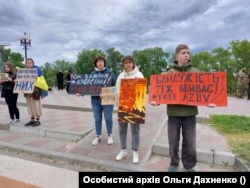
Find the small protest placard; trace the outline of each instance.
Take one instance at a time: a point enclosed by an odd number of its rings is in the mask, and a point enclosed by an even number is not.
[[[14,89],[13,93],[33,93],[34,87],[35,87],[35,83],[37,75],[37,69],[18,69],[17,71],[17,75]]]
[[[8,81],[9,74],[7,73],[0,73],[0,81]]]
[[[102,96],[101,100],[102,98],[101,103],[103,105],[114,105],[116,102],[116,87],[114,86],[112,87],[103,87],[102,90]]]
[[[70,94],[74,94],[79,93],[83,95],[100,95],[101,91],[103,87],[107,87],[111,86],[112,78],[110,73],[107,73],[103,74],[94,74],[72,75],[71,79],[69,92]]]

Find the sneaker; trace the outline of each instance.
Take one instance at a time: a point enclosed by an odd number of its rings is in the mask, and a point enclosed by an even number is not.
[[[24,125],[26,126],[30,126],[34,124],[36,122],[34,120],[30,120],[29,122]]]
[[[36,121],[31,125],[32,127],[39,126],[41,124],[39,120],[37,121]]]
[[[196,171],[192,168],[188,168],[190,169],[184,169],[185,172],[194,172]]]
[[[92,141],[92,145],[96,145],[100,142],[101,138],[100,136],[96,136],[96,138]]]
[[[139,155],[137,151],[133,151],[133,163],[135,163],[135,164],[139,162]]]
[[[15,123],[15,122],[12,118],[8,124],[9,125],[14,125]]]
[[[113,140],[111,135],[109,136],[108,137],[107,144],[109,145],[113,144]]]
[[[14,122],[16,124],[20,123],[21,122],[20,119],[15,119]]]
[[[122,159],[126,156],[127,156],[127,150],[125,149],[123,150],[121,150],[119,154],[116,156],[116,160],[118,160],[118,161]]]
[[[169,172],[176,172],[177,171],[177,167],[171,166],[169,166],[167,170]]]

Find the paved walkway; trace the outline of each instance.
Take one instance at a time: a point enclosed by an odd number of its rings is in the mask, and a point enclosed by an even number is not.
[[[121,161],[116,161],[115,158],[120,149],[118,131],[117,114],[114,112],[113,144],[108,146],[107,141],[106,128],[103,124],[102,137],[101,142],[96,146],[92,146],[91,143],[95,136],[93,116],[91,109],[89,96],[79,97],[73,95],[69,95],[64,91],[52,91],[46,98],[42,99],[43,109],[43,114],[41,118],[41,126],[37,127],[25,127],[24,124],[29,121],[29,118],[25,104],[25,100],[21,93],[18,100],[22,123],[14,126],[5,126],[9,119],[7,108],[2,98],[0,100],[0,122],[1,126],[0,135],[0,147],[12,149],[18,151],[24,151],[40,155],[51,158],[55,160],[59,159],[88,164],[104,169],[120,171],[165,171],[169,163],[166,121],[167,121],[166,110],[166,105],[156,106],[146,105],[146,123],[141,126],[140,149],[139,148],[140,162],[137,164],[132,164],[131,137],[128,133],[128,156]],[[238,171],[234,167],[236,163],[235,157],[232,152],[224,137],[215,131],[212,126],[197,124],[197,131],[198,163],[196,167],[196,171]],[[250,101],[228,97],[228,107],[219,107],[211,109],[206,107],[200,107],[198,117],[205,118],[212,114],[232,114],[250,116]],[[225,160],[230,165],[225,167]]]

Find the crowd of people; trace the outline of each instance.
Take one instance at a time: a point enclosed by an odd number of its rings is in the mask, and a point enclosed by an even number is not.
[[[190,172],[194,172],[197,161],[196,142],[196,117],[198,113],[198,106],[193,105],[171,104],[167,104],[168,128],[169,154],[171,160],[167,171],[172,172],[177,171],[180,159],[186,171]],[[122,60],[122,71],[117,77],[112,70],[107,67],[106,59],[102,56],[97,56],[93,61],[94,69],[91,74],[100,76],[109,73],[111,76],[111,85],[116,87],[117,104],[102,105],[101,100],[103,96],[101,92],[97,95],[91,95],[91,105],[93,113],[95,129],[95,136],[91,144],[94,146],[98,145],[102,138],[102,121],[104,120],[106,126],[107,144],[111,146],[114,142],[112,135],[113,133],[113,116],[114,106],[119,107],[119,103],[121,80],[128,79],[145,78],[139,69],[133,56],[124,56]],[[8,107],[10,119],[9,125],[20,123],[20,113],[17,105],[18,93],[14,93],[14,89],[17,73],[13,65],[9,62],[4,63],[4,70],[8,75],[7,80],[1,80],[2,88],[1,95],[5,100]],[[115,160],[120,161],[128,155],[127,140],[128,125],[130,125],[131,133],[131,146],[133,162],[135,164],[139,163],[139,159],[140,127],[140,123],[132,123],[129,121],[121,121],[118,117],[120,151],[116,155]],[[42,115],[42,110],[41,97],[38,93],[40,89],[35,86],[33,92],[24,94],[26,100],[28,113],[30,120],[24,125],[33,127],[41,125],[40,119]],[[175,55],[176,59],[173,68],[168,70],[165,74],[188,72],[201,72],[192,66],[190,58],[190,51],[188,45],[184,44],[179,44],[175,50]],[[246,76],[246,66],[243,66],[236,76],[237,82],[237,87],[236,96],[239,98],[243,98],[244,94],[244,88],[247,80],[249,88],[247,100],[250,100],[250,74]],[[34,63],[33,59],[29,58],[25,62],[25,66],[27,69],[34,68],[37,70],[36,76],[39,77],[43,75],[41,69]],[[59,90],[63,89],[64,76],[63,72],[60,68],[56,76]],[[66,75],[66,79],[67,83],[65,92],[70,93],[70,86],[73,72],[70,68]],[[182,141],[181,157],[179,157],[179,149],[181,139]],[[151,102],[151,105],[156,106],[161,104]],[[208,107],[215,107],[215,104],[209,104]],[[76,96],[82,96],[79,92]]]

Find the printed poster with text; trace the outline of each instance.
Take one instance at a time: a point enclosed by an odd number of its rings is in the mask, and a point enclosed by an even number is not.
[[[182,104],[189,105],[206,106],[210,103],[216,104],[216,106],[227,106],[227,76],[226,72],[184,72],[182,73],[172,73],[153,75],[150,76],[149,99],[149,103],[154,102],[158,104]]]
[[[145,78],[137,78],[133,79],[121,79],[119,103],[118,112],[118,121],[123,122],[134,123],[143,124],[145,123],[146,103],[147,80],[146,78]]]

